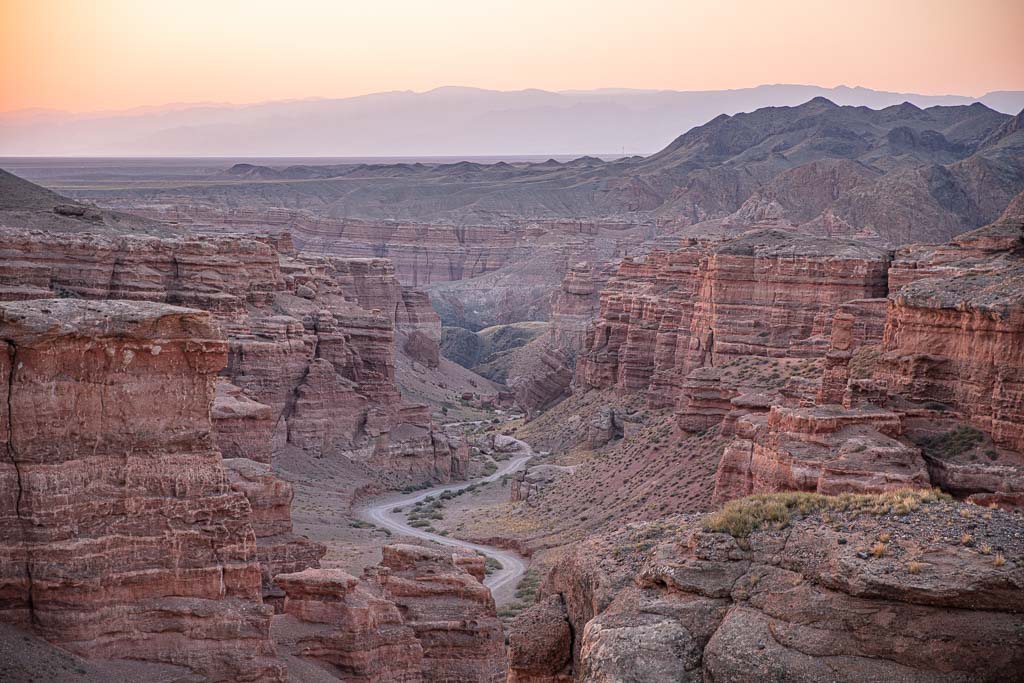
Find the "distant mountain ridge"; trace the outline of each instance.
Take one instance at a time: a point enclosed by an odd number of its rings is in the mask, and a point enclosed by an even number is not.
[[[969,105],[977,101],[1001,113],[1014,114],[1024,108],[1024,91],[996,91],[977,98],[953,95],[939,96],[887,92],[847,86],[833,88],[781,84],[720,91],[664,91],[615,89],[552,92],[540,90],[499,91],[449,86],[421,93],[394,91],[340,99],[295,100],[246,105],[205,104],[139,108],[121,113],[72,114],[43,110],[0,113],[0,155],[191,156],[438,156],[644,154],[662,149],[680,133],[722,114],[731,115],[767,107],[794,106],[820,96],[838,104],[879,109],[907,102],[918,107]]]
[[[840,106],[821,96],[796,106],[770,107],[734,115],[720,115],[680,135],[651,157],[632,156],[606,161],[587,155],[567,162],[438,163],[258,165],[242,162],[200,181],[113,188],[98,186],[73,190],[73,196],[129,211],[142,206],[154,216],[167,207],[185,206],[215,213],[241,207],[256,214],[282,210],[333,220],[331,231],[345,232],[345,221],[400,222],[441,225],[520,226],[532,223],[576,222],[648,228],[652,237],[738,233],[753,227],[775,226],[817,235],[861,238],[892,246],[921,241],[939,242],[993,220],[1024,186],[1024,127],[1021,114],[1012,117],[979,104],[922,108],[906,102],[877,110],[862,106]]]

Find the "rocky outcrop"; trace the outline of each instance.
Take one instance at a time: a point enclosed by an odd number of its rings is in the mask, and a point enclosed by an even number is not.
[[[879,345],[884,334],[887,300],[880,298],[849,302],[840,306],[833,319],[829,350],[825,357],[821,386],[816,400],[820,404],[840,404],[850,407],[856,402],[850,391],[850,380],[867,378],[854,376],[850,363],[859,349]]]
[[[508,683],[556,683],[571,681],[572,644],[573,636],[572,627],[566,616],[565,606],[560,595],[551,595],[531,608],[515,621],[509,635],[509,672]]]
[[[292,254],[289,241],[281,238],[193,237],[169,239],[91,234],[58,237],[44,232],[0,229],[0,300],[61,296],[89,299],[131,299],[183,304],[210,311],[228,338],[228,361],[213,412],[220,445],[228,456],[268,462],[275,451],[295,447],[315,456],[346,457],[376,466],[386,482],[407,484],[442,478],[459,466],[442,460],[451,452],[421,409],[404,405],[395,382],[395,353],[408,353],[427,366],[436,365],[440,328],[424,294],[402,289],[391,264],[383,259],[347,259]]]
[[[1024,451],[1024,261],[989,273],[968,272],[953,278],[919,280],[904,287],[890,298],[881,357],[874,376],[889,393],[914,401],[931,401],[945,404],[963,414],[968,421],[991,435],[996,444],[1019,452]]]
[[[575,466],[544,465],[535,465],[514,474],[509,485],[510,501],[515,502],[526,501],[563,476],[575,471]]]
[[[362,681],[475,681],[496,683],[505,680],[507,666],[502,631],[489,590],[483,586],[484,564],[482,556],[453,554],[448,551],[408,545],[385,545],[381,565],[368,569],[361,581],[338,570],[309,570],[275,578],[286,594],[285,616],[301,623],[318,625],[313,629],[289,629],[286,621],[275,625],[275,630],[298,632],[300,636],[293,643],[299,655],[332,664],[340,679]]]
[[[216,384],[216,393],[211,415],[213,420],[218,447],[225,458],[243,458],[263,463],[270,463],[274,430],[274,410],[269,406],[258,402],[245,395],[241,388],[232,384],[224,378],[219,378]]]
[[[773,406],[768,414],[750,414],[738,420],[736,427],[736,439],[725,448],[716,476],[715,499],[718,503],[755,493],[790,491],[806,491],[828,494],[851,493],[871,493],[915,487],[926,488],[931,485],[926,464],[919,449],[909,446],[894,438],[901,433],[900,416],[889,411],[867,408],[847,410],[836,406],[824,406],[802,409]]]
[[[294,493],[292,485],[276,476],[269,465],[242,458],[225,458],[224,465],[231,489],[245,495],[251,509],[250,520],[256,537],[257,557],[260,563],[264,601],[279,606],[283,596],[273,583],[273,577],[280,573],[295,572],[311,567],[317,567],[326,550],[323,545],[293,533],[291,510]]]
[[[867,681],[998,681],[1013,677],[1024,664],[1024,647],[1016,633],[1024,606],[1021,600],[1022,568],[1004,558],[1022,552],[1013,514],[996,511],[979,521],[968,506],[934,500],[934,494],[896,494],[849,499],[809,496],[801,502],[791,493],[751,500],[743,509],[756,516],[771,510],[788,524],[783,530],[766,525],[735,537],[715,530],[722,521],[675,518],[632,528],[579,544],[551,571],[542,586],[543,599],[511,625],[512,679],[550,681],[571,658],[573,679],[590,681],[707,680]],[[527,636],[530,627],[555,632],[561,619],[567,620],[576,639],[552,638],[537,642]],[[986,546],[963,543],[961,535],[984,536]]]
[[[295,650],[299,657],[312,659],[330,666],[338,679],[349,681],[391,683],[422,680],[423,649],[412,628],[406,625],[397,606],[368,585],[339,569],[308,569],[302,572],[277,575],[275,581],[285,593],[284,617],[279,617],[275,626],[275,638],[285,647]]]
[[[5,482],[0,511],[2,619],[23,626],[76,653],[96,658],[132,658],[186,666],[210,680],[284,680],[269,635],[271,609],[260,598],[260,571],[251,508],[246,496],[232,489],[216,445],[210,415],[216,373],[224,366],[228,350],[225,340],[207,313],[158,303],[44,300],[0,304],[2,387],[0,438],[4,453],[0,474]]]

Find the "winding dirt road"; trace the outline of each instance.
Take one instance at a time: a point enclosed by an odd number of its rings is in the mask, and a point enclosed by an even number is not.
[[[525,442],[517,440],[520,448],[509,461],[500,466],[498,470],[489,476],[469,481],[440,486],[406,495],[392,495],[377,499],[367,506],[357,511],[357,516],[378,526],[399,534],[425,539],[444,545],[474,550],[495,559],[502,564],[502,568],[488,576],[484,582],[491,590],[496,602],[500,605],[510,601],[518,581],[525,571],[526,565],[522,557],[513,552],[431,533],[408,525],[401,513],[391,513],[395,507],[403,507],[414,504],[430,496],[436,496],[446,491],[458,491],[474,484],[489,483],[521,468],[533,454],[531,447]]]

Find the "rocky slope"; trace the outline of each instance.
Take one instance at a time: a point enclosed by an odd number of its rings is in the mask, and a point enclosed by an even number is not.
[[[510,632],[511,681],[585,681],[715,680],[748,681],[779,678],[789,681],[996,681],[1014,677],[1024,664],[1024,647],[1019,636],[1023,575],[1016,515],[943,501],[934,494],[905,492],[891,495],[832,497],[781,493],[740,502],[707,519],[679,517],[638,525],[578,545],[557,564],[544,582],[537,605],[518,616]]]

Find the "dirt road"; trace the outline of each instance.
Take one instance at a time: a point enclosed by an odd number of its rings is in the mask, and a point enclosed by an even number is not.
[[[356,512],[358,517],[399,534],[430,540],[440,544],[474,550],[493,558],[502,564],[502,568],[488,576],[485,581],[499,605],[511,601],[517,582],[527,568],[523,558],[514,552],[469,542],[428,532],[408,525],[402,513],[392,513],[393,508],[412,505],[430,496],[436,496],[446,491],[458,491],[471,485],[492,482],[521,468],[533,454],[531,447],[526,442],[518,441],[520,450],[515,453],[512,458],[491,475],[474,480],[439,486],[407,495],[391,495],[376,499]]]

